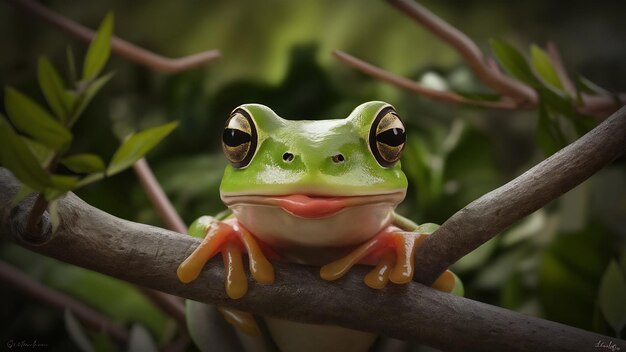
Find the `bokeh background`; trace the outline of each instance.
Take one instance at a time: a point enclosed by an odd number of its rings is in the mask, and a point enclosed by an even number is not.
[[[398,211],[417,222],[442,222],[474,199],[512,179],[545,157],[536,141],[537,111],[502,111],[445,105],[375,80],[339,63],[331,54],[337,48],[394,72],[424,83],[464,91],[489,92],[474,77],[457,53],[403,14],[381,1],[344,0],[292,1],[283,0],[214,2],[192,1],[117,1],[82,2],[44,1],[45,6],[94,29],[109,10],[115,13],[115,35],[160,54],[175,57],[210,49],[220,49],[223,58],[204,67],[179,74],[161,74],[113,55],[106,70],[116,72],[114,79],[98,95],[75,128],[75,151],[112,156],[123,134],[169,121],[180,120],[180,127],[147,157],[159,180],[186,222],[224,210],[217,193],[225,160],[220,149],[221,126],[231,110],[242,103],[254,102],[268,105],[281,116],[292,119],[342,118],[363,101],[386,100],[394,105],[409,127],[409,141],[402,163],[410,181],[409,193]],[[611,260],[615,260],[626,274],[626,161],[623,157],[580,186],[535,213],[458,262],[453,268],[466,283],[466,297],[610,335],[616,335],[599,308],[599,284]],[[617,1],[474,1],[425,1],[420,3],[470,36],[488,54],[490,38],[502,38],[527,54],[530,43],[544,46],[548,39],[556,43],[570,73],[582,75],[610,91],[626,91],[626,3]],[[4,241],[0,243],[0,257],[53,288],[71,294],[122,323],[138,322],[146,327],[161,346],[175,336],[173,322],[127,284],[28,252]],[[0,85],[13,85],[44,103],[36,79],[37,57],[45,54],[58,67],[64,68],[68,45],[80,59],[87,46],[0,1]],[[0,343],[15,338],[37,338],[47,342],[52,350],[76,349],[65,328],[63,315],[5,285],[0,285]],[[131,170],[78,191],[78,195],[93,205],[122,218],[162,226]]]

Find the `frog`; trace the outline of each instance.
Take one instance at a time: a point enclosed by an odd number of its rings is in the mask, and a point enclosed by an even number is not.
[[[406,143],[406,130],[404,122],[391,104],[380,101],[370,101],[357,106],[346,118],[319,120],[285,120],[268,107],[260,104],[244,104],[234,109],[226,120],[222,135],[222,149],[228,161],[220,186],[220,197],[229,210],[228,215],[218,218],[203,216],[189,227],[189,234],[202,239],[201,244],[178,266],[177,275],[181,282],[188,283],[196,279],[209,259],[221,252],[225,267],[225,291],[231,299],[243,298],[248,289],[248,279],[245,274],[242,255],[247,254],[250,275],[260,284],[272,284],[275,278],[273,259],[320,267],[320,279],[337,281],[359,263],[373,267],[362,280],[370,289],[381,289],[390,284],[406,284],[413,279],[415,252],[420,243],[438,227],[432,223],[419,225],[394,211],[406,196],[408,181],[401,168],[400,159]],[[448,269],[431,286],[437,290],[459,294],[463,283]]]

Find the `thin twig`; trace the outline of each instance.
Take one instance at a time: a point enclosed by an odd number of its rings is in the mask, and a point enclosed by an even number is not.
[[[0,261],[0,279],[9,285],[57,310],[62,311],[69,309],[76,317],[81,322],[94,331],[104,331],[116,341],[126,346],[129,337],[128,333],[124,328],[103,315],[80,302],[70,296],[51,289],[4,262]]]
[[[187,227],[169,200],[167,196],[158,182],[144,157],[133,164],[133,168],[141,184],[144,191],[149,198],[153,206],[168,229],[181,233],[187,233]]]
[[[386,1],[421,24],[434,34],[454,48],[466,61],[468,65],[480,80],[493,89],[505,96],[512,97],[520,103],[519,105],[532,104],[536,104],[538,98],[536,92],[530,87],[520,82],[505,75],[499,71],[491,69],[486,63],[482,53],[478,47],[468,36],[440,18],[421,5],[412,0],[388,0]]]
[[[587,134],[508,183],[474,201],[456,213],[443,223],[441,227],[425,240],[416,252],[415,261],[416,272],[414,280],[429,285],[447,268],[461,258],[501,232],[512,224],[578,185],[618,157],[626,151],[626,105]]]
[[[175,59],[169,58],[159,55],[114,36],[111,40],[111,49],[117,54],[141,65],[146,66],[154,70],[169,73],[174,73],[189,70],[206,64],[220,57],[220,50],[210,50],[187,56]],[[16,7],[60,30],[86,42],[90,42],[95,35],[94,31],[83,26],[59,14],[52,11],[34,0],[5,0]]]
[[[550,58],[559,78],[563,85],[564,90],[571,96],[576,96],[576,91],[575,87],[568,74],[558,49],[556,45],[553,41],[548,41],[546,46],[547,52]]]
[[[464,104],[483,107],[506,109],[519,109],[518,104],[512,100],[488,101],[471,100],[464,97],[453,92],[436,90],[423,85],[404,77],[396,75],[364,61],[342,51],[336,50],[332,52],[337,59],[371,76],[387,82],[399,87],[419,94],[424,95],[443,102],[455,104]]]

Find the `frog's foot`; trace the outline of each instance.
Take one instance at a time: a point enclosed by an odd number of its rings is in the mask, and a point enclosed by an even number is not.
[[[247,251],[249,258],[249,270],[256,281],[260,283],[271,283],[275,280],[273,267],[264,254],[253,235],[234,220],[214,221],[207,229],[207,233],[202,242],[194,251],[177,269],[177,277],[184,283],[189,283],[197,278],[207,261],[221,251],[226,272],[225,289],[229,297],[233,299],[241,298],[247,292],[248,284],[242,261],[242,250]]]
[[[356,264],[374,264],[375,266],[364,278],[365,284],[372,288],[381,289],[390,281],[397,284],[404,284],[412,281],[414,270],[414,257],[416,248],[427,235],[410,232],[404,232],[396,228],[391,228],[383,231],[370,240],[366,242],[344,257],[321,267],[320,276],[327,280],[335,280],[343,276]],[[451,272],[447,271],[438,278],[433,287],[441,291],[450,292],[454,288],[455,280]]]

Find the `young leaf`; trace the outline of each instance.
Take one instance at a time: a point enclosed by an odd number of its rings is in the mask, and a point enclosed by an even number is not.
[[[531,58],[532,64],[535,70],[539,77],[549,84],[558,89],[563,91],[563,86],[561,81],[547,53],[537,46],[532,44],[531,49]]]
[[[35,192],[33,189],[24,184],[22,184],[20,188],[11,201],[11,208],[13,208],[16,206],[23,200],[27,197]]]
[[[610,96],[612,93],[584,77],[580,75],[576,77],[576,85],[579,91],[585,93],[593,95],[603,95]]]
[[[607,321],[618,334],[623,329],[626,324],[626,281],[623,274],[615,261],[611,261],[601,281],[599,293],[599,305]]]
[[[94,154],[89,154],[85,153],[83,154],[78,154],[74,155],[61,159],[61,163],[71,170],[77,173],[86,173],[99,172],[104,171],[106,167],[103,160],[98,156]]]
[[[52,185],[50,188],[45,189],[43,193],[47,201],[51,202],[61,197],[71,190],[75,188],[80,178],[74,176],[58,175],[51,175],[50,178]]]
[[[173,131],[178,126],[178,122],[172,122],[160,126],[148,129],[128,137],[118,149],[115,153],[110,163],[107,171],[107,175],[113,175],[129,167],[157,145],[160,141]]]
[[[92,79],[98,75],[107,61],[110,53],[110,44],[114,19],[112,13],[108,13],[102,22],[97,32],[95,37],[89,46],[83,67],[83,74],[82,79],[87,81]]]
[[[58,119],[63,125],[67,121],[69,108],[64,85],[61,78],[55,68],[46,57],[40,57],[38,64],[38,79],[40,87],[50,107]]]
[[[59,175],[51,175],[50,178],[52,184],[52,188],[59,191],[66,192],[70,190],[75,186],[79,179],[79,178],[75,176]]]
[[[73,126],[90,102],[100,89],[113,77],[114,73],[112,72],[108,74],[97,79],[89,84],[81,96],[80,96],[76,107],[69,122],[69,126]]]
[[[73,52],[71,46],[68,45],[66,49],[69,78],[70,86],[75,86],[78,80],[77,81],[77,76],[75,60]]]
[[[38,104],[25,95],[10,87],[5,88],[5,106],[10,119],[18,130],[33,137],[36,141],[49,147],[56,151],[62,150],[68,146],[72,138],[72,134],[58,122],[45,110]]]
[[[26,185],[35,190],[42,191],[51,184],[47,173],[43,170],[38,161],[28,147],[24,143],[20,137],[14,132],[4,116],[0,114],[0,162],[15,175],[16,178]]]
[[[70,336],[74,342],[79,348],[82,352],[95,352],[94,348],[81,325],[71,312],[68,307],[65,311],[64,317],[66,329],[68,330]]]
[[[45,166],[53,155],[54,151],[40,143],[36,142],[29,138],[24,136],[19,137],[30,150],[37,159],[42,167],[46,167]]]
[[[531,85],[536,86],[538,83],[529,66],[525,57],[515,48],[502,40],[493,38],[489,41],[493,52],[497,59],[503,67],[510,75],[519,80]]]
[[[74,188],[75,189],[77,189],[92,183],[100,180],[104,178],[105,174],[104,172],[96,172],[98,173],[94,173],[90,174],[82,179],[78,181]]]

